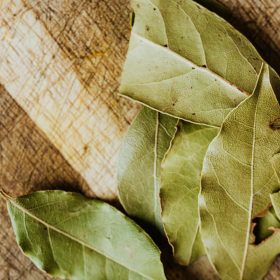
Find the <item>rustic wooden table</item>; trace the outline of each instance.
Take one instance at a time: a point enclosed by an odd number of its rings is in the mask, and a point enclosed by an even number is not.
[[[128,0],[83,0],[50,0],[46,1],[32,0],[0,0],[0,141],[1,145],[0,186],[13,196],[24,194],[34,190],[52,188],[72,189],[82,191],[90,196],[97,196],[103,199],[112,200],[116,199],[116,158],[121,140],[128,126],[138,110],[138,106],[117,96],[118,82],[128,43],[130,30],[129,21],[130,10]],[[230,21],[253,41],[266,60],[280,73],[280,0],[219,0]],[[46,274],[38,270],[21,252],[16,244],[4,201],[0,200],[0,279],[26,279],[30,280],[50,279]],[[167,274],[170,279],[216,279],[210,268],[203,259],[188,268],[181,268],[172,264],[167,257]],[[280,260],[277,260],[268,275],[266,279],[280,279]]]

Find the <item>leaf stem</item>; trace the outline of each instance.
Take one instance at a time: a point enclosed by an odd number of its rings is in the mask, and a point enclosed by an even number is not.
[[[1,196],[4,200],[8,201],[6,200],[12,200],[13,198],[6,193],[3,189],[0,189],[0,198]]]

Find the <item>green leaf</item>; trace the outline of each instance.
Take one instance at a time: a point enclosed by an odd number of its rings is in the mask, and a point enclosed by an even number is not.
[[[280,233],[277,228],[274,234],[269,237],[264,241],[257,245],[248,245],[248,260],[246,264],[246,269],[244,273],[243,279],[255,279],[253,280],[262,279],[264,277],[276,258],[280,251]],[[231,279],[236,279],[234,278],[228,278]]]
[[[273,156],[272,161],[273,167],[279,179],[279,184],[280,182],[280,151],[278,151],[278,153]],[[274,129],[280,130],[280,127],[276,128],[274,127],[277,126],[278,120],[275,121],[277,122],[274,121],[271,123],[271,127]]]
[[[226,3],[221,2],[218,0],[193,0],[196,2],[200,4],[210,10],[218,14],[218,15],[222,15],[222,18],[227,19],[231,17],[231,11],[229,7],[229,6],[226,5]]]
[[[159,198],[160,170],[161,162],[165,154],[169,148],[171,142],[175,135],[178,120],[159,113],[148,108],[143,108],[131,126],[123,142],[120,154],[118,169],[118,188],[120,201],[128,214],[156,226],[162,231],[161,211]]]
[[[132,6],[136,16],[131,36],[129,49],[124,68],[120,90],[121,94],[138,101],[167,114],[193,122],[215,126],[220,126],[227,114],[249,95],[254,91],[261,69],[262,59],[248,40],[223,19],[191,0],[132,0]]]
[[[275,249],[280,253],[280,247],[270,240],[279,239],[278,235],[272,236],[257,246],[252,244],[252,220],[269,208],[270,204],[270,194],[278,190],[280,185],[272,164],[272,158],[280,149],[280,130],[271,128],[271,123],[280,117],[280,107],[270,82],[277,76],[266,64],[261,74],[254,94],[243,102],[235,109],[230,114],[224,123],[219,134],[210,145],[204,161],[202,177],[202,193],[200,199],[202,236],[208,256],[223,279],[261,279],[265,274],[275,255]],[[272,250],[271,246],[278,247]]]
[[[278,193],[274,193],[270,195],[272,204],[273,206],[273,208],[277,217],[278,217],[279,220],[280,218],[280,192],[276,192]]]
[[[178,131],[171,147],[162,164],[161,179],[161,191],[160,193],[162,205],[162,218],[165,230],[169,240],[173,248],[175,259],[180,263],[186,265],[195,260],[199,257],[206,254],[201,240],[199,226],[200,221],[199,217],[198,200],[198,195],[200,191],[200,179],[203,160],[208,146],[212,140],[218,133],[218,129],[181,122]]]
[[[8,204],[9,212],[18,243],[26,255],[41,269],[54,276],[70,279],[121,279],[165,279],[162,265],[160,261],[160,252],[153,242],[144,231],[121,213],[109,205],[100,201],[88,199],[79,194],[60,191],[45,191],[35,193],[15,199],[9,199]]]
[[[260,279],[264,276],[266,271],[269,269],[277,255],[279,255],[280,249],[280,233],[279,228],[273,228],[274,234],[267,238],[267,239],[257,246],[249,245],[248,254],[248,259],[250,260],[247,264],[247,269],[245,274],[244,279]],[[279,192],[270,195],[271,201],[274,209],[279,220],[280,217],[279,215],[280,203],[280,196]]]
[[[275,228],[280,228],[280,221],[277,219],[276,214],[273,208],[270,208],[264,215],[263,217],[257,218],[256,224],[254,230],[256,241],[254,241],[258,244],[273,234]]]

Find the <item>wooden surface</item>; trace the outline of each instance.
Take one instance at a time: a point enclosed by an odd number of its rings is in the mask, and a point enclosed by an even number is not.
[[[116,159],[121,139],[137,111],[136,105],[117,96],[118,82],[127,47],[129,36],[129,0],[84,0],[50,0],[46,1],[32,0],[0,0],[0,84],[0,166],[0,185],[10,194],[15,196],[39,189],[52,188],[75,189],[88,195],[110,200],[116,199]],[[227,11],[227,18],[253,41],[268,62],[280,72],[280,0],[219,0]],[[37,279],[50,279],[44,273],[35,268],[27,258],[23,256],[16,244],[8,217],[5,203],[0,200],[0,279]],[[167,274],[170,279],[215,279],[208,264],[202,260],[188,268],[181,268],[173,266],[169,258],[165,256],[167,265]],[[280,260],[272,268],[266,279],[280,279]]]

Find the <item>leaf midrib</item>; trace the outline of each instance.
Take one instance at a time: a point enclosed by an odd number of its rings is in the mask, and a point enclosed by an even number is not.
[[[159,112],[156,112],[156,125],[154,139],[154,159],[153,170],[154,196],[154,217],[156,224],[157,222],[158,205],[159,203],[158,194],[159,194],[157,178],[158,174],[157,175],[157,170],[158,164],[157,166],[158,158],[158,148],[159,134],[158,136],[159,130]]]
[[[128,270],[133,272],[149,280],[153,280],[153,279],[139,272],[132,269],[117,261],[110,257],[109,257],[102,252],[88,244],[81,240],[80,240],[72,235],[67,233],[66,232],[55,227],[49,224],[30,212],[26,209],[20,205],[16,203],[17,202],[13,199],[9,199],[9,203],[10,203],[15,207],[20,210],[25,214],[26,214],[35,220],[43,225],[47,228],[52,230],[78,243],[82,246],[87,248],[99,254],[104,257],[121,266]]]
[[[254,114],[253,126],[252,145],[251,161],[250,184],[250,202],[248,212],[249,213],[248,218],[248,225],[246,235],[246,239],[243,257],[241,266],[240,271],[240,278],[238,279],[242,280],[244,275],[247,257],[248,253],[249,245],[250,233],[252,214],[253,203],[254,193],[254,166],[255,154],[256,132],[256,120],[257,116],[258,108],[259,97],[260,93],[258,93],[255,109]],[[256,91],[260,82],[261,76],[263,80],[264,67],[265,67],[264,63],[263,63],[257,78],[257,81],[254,89],[252,99],[256,93]],[[245,99],[238,107],[244,102],[248,102]]]
[[[252,216],[253,205],[254,193],[254,171],[255,155],[256,135],[256,122],[258,110],[259,95],[258,94],[254,115],[253,131],[252,148],[251,166],[250,193],[250,203],[249,207],[248,224],[246,239],[245,247],[241,269],[241,271],[240,280],[242,280],[244,275],[247,258],[249,247],[250,232]],[[256,87],[254,91],[255,92],[257,88],[260,81],[260,77],[263,76],[264,66],[263,64],[261,70],[259,77],[258,75],[258,78]]]
[[[170,52],[171,54],[179,59],[185,63],[194,67],[205,73],[209,76],[210,75],[221,81],[223,83],[244,95],[249,96],[252,94],[238,87],[238,86],[227,80],[213,71],[207,67],[206,68],[196,64],[192,61],[180,55],[174,51],[169,48],[160,45],[152,41],[137,33],[132,30],[132,35],[137,37],[141,40],[156,47],[161,49],[166,52]],[[176,77],[171,77],[173,78],[177,77],[175,76]],[[256,74],[258,74],[257,71]]]

